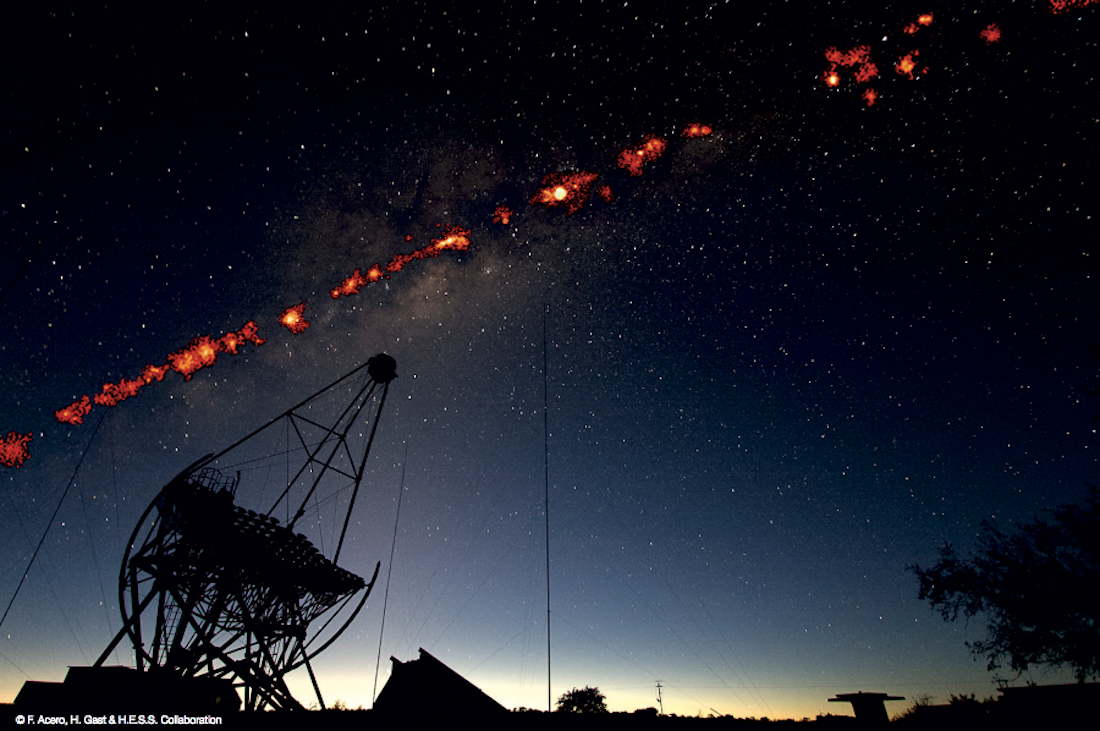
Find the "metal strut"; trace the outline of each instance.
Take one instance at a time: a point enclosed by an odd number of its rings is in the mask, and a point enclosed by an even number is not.
[[[381,353],[220,452],[199,459],[166,485],[142,515],[127,547],[120,572],[119,595],[123,625],[96,662],[100,667],[125,636],[131,638],[138,670],[165,672],[184,678],[227,679],[244,691],[246,710],[301,708],[284,683],[285,675],[304,664],[322,708],[325,704],[310,662],[339,638],[363,608],[377,578],[380,562],[369,582],[337,565],[347,533],[397,362]],[[266,460],[286,458],[294,452],[303,460],[266,513],[257,513],[236,504],[241,477],[223,477],[223,469],[246,469],[244,498],[250,493],[249,475],[262,474]],[[339,539],[331,559],[322,555],[308,538],[293,531],[312,501],[329,500],[350,490]],[[267,430],[286,419],[298,445],[286,444],[283,452],[257,457],[254,446]],[[273,515],[277,507],[293,495],[302,496],[297,510],[284,526]],[[365,368],[367,377],[361,385],[355,380]],[[238,463],[230,465],[230,459],[242,454]]]

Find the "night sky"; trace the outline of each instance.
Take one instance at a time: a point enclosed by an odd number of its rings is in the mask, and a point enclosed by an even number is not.
[[[342,565],[368,578],[378,560],[384,570],[366,611],[315,665],[326,699],[371,706],[390,544],[398,527],[377,687],[387,678],[390,656],[411,661],[421,646],[508,707],[547,707],[544,421],[548,454],[552,693],[598,685],[613,711],[655,706],[659,679],[666,713],[794,718],[851,711],[826,699],[859,689],[906,696],[995,695],[994,675],[966,650],[982,625],[947,624],[918,595],[910,564],[931,565],[942,542],[969,553],[985,520],[1007,527],[1084,496],[1097,475],[1097,296],[1098,6],[1079,2],[1061,11],[1049,2],[878,3],[650,4],[651,3],[405,3],[343,11],[228,11],[213,2],[140,13],[75,5],[56,12],[23,8],[3,23],[0,101],[0,428],[9,464],[0,467],[0,607],[6,609],[63,492],[74,482],[0,633],[0,701],[10,701],[25,680],[61,680],[68,665],[91,664],[118,630],[117,567],[137,519],[167,480],[383,350],[398,363]],[[94,405],[79,425],[59,423],[54,413],[165,360],[198,337],[238,331],[253,320],[264,344],[246,343],[187,380],[175,370],[114,407]],[[351,296],[329,296],[351,273],[427,247],[451,225],[468,231],[469,247],[410,263]],[[534,204],[548,174],[598,173],[596,180],[560,206]],[[654,135],[667,143],[633,176],[616,161]],[[309,327],[297,335],[279,324],[281,312],[302,302]],[[1037,671],[1015,682],[1068,682],[1069,674]],[[313,701],[306,674],[291,684],[301,702]],[[13,440],[31,435],[21,467]],[[682,134],[693,123],[711,127],[703,137]]]

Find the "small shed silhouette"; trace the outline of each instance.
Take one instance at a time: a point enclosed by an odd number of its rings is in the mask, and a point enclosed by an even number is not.
[[[183,678],[164,672],[142,672],[132,668],[117,666],[86,667],[71,666],[63,682],[26,681],[13,703],[16,709],[37,712],[94,713],[104,711],[116,713],[147,713],[153,708],[156,712],[233,713],[239,709],[241,701],[231,681],[224,678]]]
[[[1006,728],[1095,728],[1100,714],[1100,683],[1073,683],[1075,684],[1007,687],[997,689],[1002,695],[995,707],[996,717],[999,726]]]
[[[426,715],[445,716],[453,718],[457,715],[485,718],[508,714],[507,709],[421,647],[418,660],[403,662],[394,657],[390,658],[393,664],[390,677],[374,703],[374,712],[386,716],[414,716],[422,717]]]

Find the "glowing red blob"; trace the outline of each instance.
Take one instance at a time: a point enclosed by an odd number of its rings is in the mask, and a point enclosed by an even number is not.
[[[154,381],[162,381],[169,369],[167,365],[155,366],[149,364],[143,367],[142,379],[146,385]],[[238,342],[236,339],[236,333],[229,333],[223,339],[234,336],[232,347],[226,346],[226,350],[231,353],[235,354]]]
[[[306,304],[304,301],[295,306],[289,307],[282,312],[279,319],[280,324],[290,331],[293,334],[299,334],[305,330],[310,326],[310,322],[304,318],[304,311]]]
[[[667,146],[667,140],[658,136],[650,134],[645,137],[642,142],[637,145],[625,149],[620,152],[617,159],[617,165],[633,176],[639,176],[643,174],[645,164],[661,157]]]
[[[592,184],[598,177],[598,173],[585,171],[569,171],[547,174],[542,181],[542,187],[530,200],[531,205],[543,205],[549,207],[565,206],[569,215],[582,208],[590,197]]]
[[[496,207],[493,216],[493,222],[504,225],[508,225],[513,212],[507,205],[501,205]]]
[[[333,299],[337,299],[341,296],[351,296],[359,293],[360,289],[366,285],[380,280],[385,277],[381,264],[377,263],[370,267],[365,275],[363,275],[361,269],[357,269],[337,287],[331,290],[330,294]]]
[[[914,71],[916,67],[916,62],[914,57],[919,55],[919,51],[914,51],[913,53],[907,54],[901,58],[895,66],[896,72],[900,75],[905,75],[910,79],[914,79]]]
[[[998,25],[994,23],[991,23],[979,33],[980,37],[984,40],[987,45],[991,45],[1000,41],[1002,37],[1002,32]]]
[[[614,201],[614,195],[609,185],[603,184],[597,190],[597,195],[603,200],[609,203]]]
[[[368,283],[363,276],[360,269],[355,269],[351,276],[347,278],[337,287],[330,291],[330,296],[334,299],[338,299],[341,295],[346,296],[351,296],[358,293],[363,286]]]
[[[220,352],[237,353],[240,346],[248,341],[258,346],[266,341],[258,336],[258,327],[254,321],[248,321],[240,330],[227,333],[216,341],[208,335],[194,338],[187,347],[167,355],[168,362],[160,366],[149,364],[144,366],[140,377],[136,379],[122,378],[118,383],[107,383],[102,386],[100,393],[94,396],[94,404],[111,407],[138,394],[142,388],[156,381],[162,381],[169,370],[175,370],[183,375],[186,382],[196,370],[212,365]],[[91,410],[93,400],[86,395],[70,405],[54,413],[57,422],[75,425],[83,424],[83,419]]]
[[[92,407],[91,402],[88,396],[84,395],[81,399],[66,407],[55,412],[55,417],[58,422],[76,425],[83,423],[83,417],[89,413]]]
[[[861,65],[855,72],[855,80],[859,83],[865,83],[878,75],[878,69],[876,64],[868,61],[868,62]]]
[[[30,456],[27,447],[32,437],[32,432],[23,435],[11,430],[0,442],[0,464],[9,467],[19,468],[26,460]]]
[[[432,240],[433,247],[438,251],[448,250],[461,251],[469,250],[470,242],[469,238],[471,231],[456,225],[451,224],[447,224],[444,230],[444,235],[438,238]]]
[[[256,346],[262,346],[267,340],[258,336],[258,326],[255,321],[249,320],[245,324],[239,331],[228,333],[221,339],[224,341],[231,336],[245,342],[250,342]],[[236,353],[235,349],[231,350],[226,346],[227,352]]]
[[[124,378],[115,384],[108,383],[103,385],[101,392],[92,398],[97,405],[112,407],[122,401],[137,395],[141,388],[155,381],[161,381],[170,369],[168,364],[157,366],[148,363],[143,369],[140,378],[132,380]],[[236,353],[241,340],[239,333],[228,333],[221,339],[221,348],[232,353]]]
[[[877,91],[873,88],[869,87],[863,91],[862,98],[865,100],[868,107],[873,106],[876,101],[878,96]]]
[[[1083,8],[1093,4],[1100,0],[1050,0],[1050,9],[1052,14],[1058,14],[1066,12],[1071,8]]]
[[[847,51],[842,51],[835,47],[828,48],[825,52],[826,59],[832,66],[823,74],[822,79],[826,86],[832,88],[838,87],[842,79],[837,67],[855,67],[854,78],[859,83],[866,83],[879,74],[878,66],[870,59],[870,45],[859,45]]]
[[[699,123],[693,123],[685,127],[681,135],[686,138],[695,138],[709,136],[712,132],[712,128],[707,125]]]
[[[432,240],[430,245],[414,252],[395,255],[386,266],[386,271],[393,273],[399,272],[411,261],[437,257],[445,250],[462,251],[467,251],[471,243],[469,236],[472,231],[453,224],[447,224],[444,228],[443,236]]]
[[[860,65],[870,62],[870,45],[861,45],[854,48],[849,51],[841,51],[834,47],[826,48],[825,55],[827,60],[835,66],[844,66],[846,67]]]
[[[194,338],[187,347],[171,353],[167,357],[167,366],[183,375],[185,381],[189,381],[192,376],[197,370],[211,366],[216,362],[219,352],[226,351],[235,353],[238,346],[245,341],[253,343],[258,346],[266,341],[258,336],[258,327],[254,321],[250,321],[239,331],[228,333],[217,341],[206,335]]]
[[[133,380],[124,378],[117,384],[108,383],[103,385],[101,393],[93,397],[94,402],[98,405],[111,407],[115,406],[120,402],[129,398],[137,395],[140,389],[147,383],[142,379]]]
[[[408,254],[396,254],[386,266],[387,271],[394,273],[399,272],[410,262],[419,258],[424,258],[419,256],[418,257],[416,252]]]
[[[217,357],[218,347],[208,334],[193,339],[187,347],[168,355],[168,362],[172,369],[182,374],[185,381],[189,381],[193,374],[199,369],[213,365]]]

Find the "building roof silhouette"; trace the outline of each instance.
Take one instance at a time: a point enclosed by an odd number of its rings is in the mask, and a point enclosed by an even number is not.
[[[403,662],[391,656],[393,665],[390,677],[374,703],[374,711],[379,714],[397,716],[436,716],[473,715],[487,717],[507,713],[507,709],[421,647],[419,659]]]

